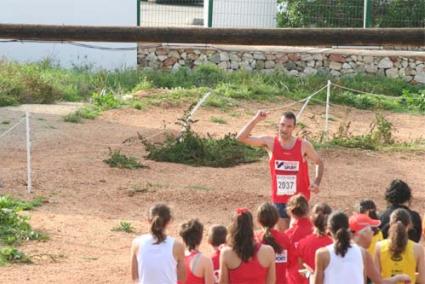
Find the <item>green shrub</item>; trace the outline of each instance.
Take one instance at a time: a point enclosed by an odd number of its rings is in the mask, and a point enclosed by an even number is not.
[[[112,231],[123,232],[130,233],[134,233],[134,229],[131,223],[123,221],[122,220],[118,226],[113,228]]]
[[[115,150],[109,149],[109,158],[103,161],[111,167],[115,167],[123,169],[135,169],[147,167],[139,163],[135,157],[128,157],[120,152],[120,150]]]

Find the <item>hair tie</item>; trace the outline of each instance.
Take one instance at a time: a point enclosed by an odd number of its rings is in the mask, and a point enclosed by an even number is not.
[[[249,209],[247,208],[237,208],[236,211],[237,216],[240,216],[245,213],[249,212]]]

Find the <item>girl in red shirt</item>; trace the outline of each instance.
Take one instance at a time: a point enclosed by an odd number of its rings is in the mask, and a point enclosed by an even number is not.
[[[289,238],[283,233],[275,229],[274,228],[277,223],[279,219],[278,211],[275,206],[270,203],[266,202],[261,205],[257,210],[257,220],[259,224],[263,227],[262,231],[257,232],[257,239],[258,241],[271,246],[274,250],[276,255],[275,263],[276,269],[276,284],[287,284],[286,275],[288,266],[290,262],[291,257],[293,257],[293,249],[291,249]]]
[[[309,235],[313,232],[313,226],[310,220],[309,215],[309,205],[307,199],[301,194],[297,194],[290,198],[288,202],[288,212],[291,218],[291,225],[289,229],[285,231],[290,241],[292,246],[297,250],[299,241]],[[300,274],[299,269],[301,268],[297,262],[295,262],[289,266],[288,273],[288,284],[300,284],[306,282],[306,278]]]
[[[214,284],[213,266],[212,262],[210,258],[203,255],[199,250],[199,246],[202,240],[203,234],[203,226],[198,219],[192,219],[187,222],[181,225],[180,231],[179,233],[183,240],[187,248],[187,251],[185,257],[185,268],[187,277],[185,282],[180,281],[177,283],[182,284]]]
[[[326,231],[327,225],[327,221],[328,217],[332,212],[331,207],[325,203],[318,203],[313,207],[312,212],[311,220],[314,225],[314,232],[298,242],[297,250],[299,263],[304,264],[308,271],[310,273],[314,272],[315,266],[315,253],[319,248],[324,247],[333,243],[333,240],[328,236]]]
[[[221,251],[221,250],[226,243],[227,232],[227,228],[225,226],[221,225],[214,225],[210,227],[208,234],[208,243],[213,247],[214,251],[211,257],[213,265],[214,273],[214,279],[215,283],[218,283],[219,275],[219,262]]]
[[[254,236],[252,215],[247,208],[238,208],[235,215],[233,221],[229,228],[228,246],[224,247],[221,252],[220,261],[220,272],[219,283],[224,284],[270,284],[275,283],[275,254],[272,247],[267,245],[261,244],[256,242]]]

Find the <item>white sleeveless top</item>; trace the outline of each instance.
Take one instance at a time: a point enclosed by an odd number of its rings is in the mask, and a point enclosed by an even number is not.
[[[352,243],[350,247],[344,257],[339,256],[341,255],[336,255],[334,248],[334,244],[328,245],[327,248],[330,254],[330,261],[324,272],[324,284],[361,284],[365,282],[364,269],[363,258],[362,253],[360,247]]]
[[[156,239],[150,234],[146,234],[139,237],[135,240],[139,246],[139,250],[137,254],[139,283],[142,284],[177,284],[177,262],[174,257],[173,252],[173,248],[175,239],[167,236],[164,242],[155,245]]]

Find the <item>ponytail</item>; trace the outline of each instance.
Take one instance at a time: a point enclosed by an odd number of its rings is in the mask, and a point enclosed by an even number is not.
[[[400,258],[400,256],[406,248],[408,241],[408,234],[407,229],[411,222],[410,215],[408,211],[404,209],[397,209],[391,214],[390,219],[389,237],[390,243],[390,251],[392,258],[396,259]]]
[[[236,254],[243,262],[247,262],[250,258],[254,256],[255,252],[254,238],[253,225],[253,221],[251,213],[247,209],[243,208],[244,210],[240,210],[237,214],[230,226],[229,231],[228,242],[232,249]]]
[[[342,212],[335,212],[329,217],[328,226],[333,236],[334,240],[334,247],[336,255],[340,255],[344,257],[351,246],[351,242],[350,241],[351,237],[350,233],[348,229],[349,225],[348,217]]]
[[[340,228],[336,233],[335,251],[336,255],[340,255],[343,257],[345,256],[348,250],[351,246],[350,239],[350,234],[347,228]]]
[[[315,227],[316,231],[319,235],[325,235],[326,233],[326,229],[328,217],[332,212],[332,210],[328,204],[324,203],[319,203],[314,206],[312,210],[312,214],[313,214],[311,218],[312,222]]]
[[[273,248],[276,253],[282,253],[283,248],[279,244],[274,237],[271,232],[271,228],[275,226],[278,221],[279,217],[278,212],[275,206],[270,203],[266,202],[261,205],[257,210],[257,220],[265,230],[262,241],[265,244],[269,245]]]
[[[150,230],[151,234],[155,237],[156,241],[155,244],[159,244],[165,241],[166,237],[165,230],[166,226],[169,222],[171,219],[171,213],[170,209],[167,205],[163,204],[157,204],[149,209],[149,221],[151,224]]]

